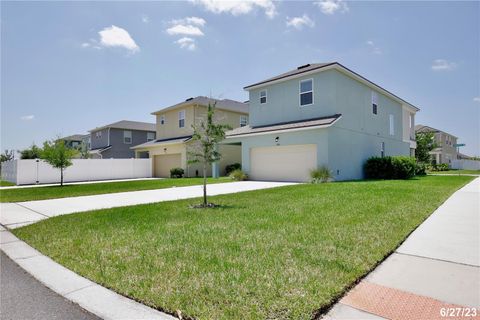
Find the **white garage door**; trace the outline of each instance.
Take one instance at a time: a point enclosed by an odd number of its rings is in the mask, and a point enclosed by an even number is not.
[[[310,170],[317,167],[317,146],[313,144],[308,144],[304,145],[296,145],[250,148],[250,178],[253,180],[288,181],[308,181]]]

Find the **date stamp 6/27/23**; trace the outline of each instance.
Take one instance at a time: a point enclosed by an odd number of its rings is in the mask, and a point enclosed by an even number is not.
[[[478,309],[474,307],[443,307],[445,308],[440,308],[440,316],[446,318],[474,318],[478,316],[480,316],[480,308]]]

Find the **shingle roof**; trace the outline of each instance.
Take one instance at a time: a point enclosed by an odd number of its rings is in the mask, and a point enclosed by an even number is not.
[[[244,89],[248,89],[248,88],[262,84],[281,79],[289,77],[295,75],[322,68],[331,65],[336,64],[336,62],[329,62],[325,63],[314,63],[301,66],[295,69],[281,74],[265,80],[244,87]]]
[[[107,128],[114,128],[132,130],[147,131],[151,131],[155,132],[156,130],[156,126],[154,123],[150,123],[134,121],[125,120],[121,120],[121,121],[116,122],[99,127],[93,129],[88,132],[92,132]]]
[[[341,114],[336,114],[331,116],[295,121],[274,124],[263,126],[259,126],[253,127],[249,126],[240,127],[230,131],[226,132],[227,138],[232,137],[251,134],[267,133],[271,132],[280,131],[300,129],[307,128],[317,128],[329,126],[338,120],[341,116]]]
[[[168,143],[169,144],[177,143],[181,143],[189,141],[192,137],[192,135],[188,135],[190,136],[175,137],[166,139],[159,139],[152,141],[147,142],[130,148],[131,149],[145,148],[148,147],[160,145]]]
[[[61,138],[61,139],[65,141],[81,141],[85,138],[89,136],[88,134],[75,134],[73,135],[68,136]]]
[[[458,137],[446,132],[442,130],[437,129],[432,127],[420,124],[416,125],[415,126],[415,132],[432,132],[436,133],[438,132],[442,132],[453,137],[458,138]]]
[[[225,110],[248,114],[249,110],[248,109],[248,104],[233,100],[229,99],[225,99],[221,100],[207,97],[203,96],[198,96],[194,98],[190,98],[185,101],[176,104],[162,109],[152,113],[153,114],[157,114],[183,106],[191,105],[192,104],[196,104],[206,106],[210,103],[211,104],[216,103],[216,108]]]

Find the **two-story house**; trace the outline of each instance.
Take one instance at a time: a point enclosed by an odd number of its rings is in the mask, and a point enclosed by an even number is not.
[[[152,113],[156,118],[156,132],[157,138],[153,141],[138,145],[132,148],[138,154],[148,152],[153,164],[152,172],[155,177],[169,177],[171,168],[183,168],[187,177],[202,176],[202,168],[200,164],[191,164],[188,162],[189,158],[189,154],[195,146],[191,140],[193,133],[193,125],[197,125],[202,121],[206,119],[208,103],[216,106],[214,120],[218,123],[227,124],[232,128],[242,127],[248,125],[248,105],[244,103],[227,99],[220,100],[199,96],[194,98],[190,98],[180,103],[162,109]],[[221,145],[219,150],[222,154],[222,159],[218,165],[219,174],[223,175],[225,172],[225,166],[231,164],[241,162],[241,151],[239,146],[233,145]],[[209,166],[207,174],[212,175],[212,168]]]
[[[443,131],[427,126],[419,124],[415,126],[415,131],[420,133],[423,132],[430,132],[434,134],[434,138],[437,148],[431,151],[430,154],[432,158],[432,162],[439,164],[446,164],[450,165],[453,160],[457,159],[458,153],[456,146],[457,142],[457,137]]]
[[[77,149],[83,144],[85,144],[88,148],[88,141],[89,135],[87,134],[76,134],[72,135],[60,138],[60,139],[64,141],[65,144],[68,148]]]
[[[367,79],[336,62],[317,64],[308,64],[274,77],[245,87],[249,94],[249,125],[228,132],[225,143],[242,146],[242,167],[252,180],[308,181],[310,170],[325,165],[332,171],[335,180],[359,179],[363,177],[363,165],[370,156],[413,155],[416,145],[414,134],[414,118],[418,108]]]
[[[93,158],[135,158],[136,154],[131,148],[133,146],[155,140],[156,136],[155,124],[135,121],[122,120],[117,122],[106,125],[90,130],[90,152]],[[148,157],[148,154],[139,154],[138,157]]]

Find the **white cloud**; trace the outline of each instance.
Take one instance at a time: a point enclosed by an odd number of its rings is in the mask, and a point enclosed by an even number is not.
[[[149,17],[145,14],[141,16],[143,17],[141,18],[143,23],[148,24],[150,21]]]
[[[450,62],[444,59],[437,59],[433,61],[431,68],[434,71],[450,71],[456,68],[457,64],[454,62]]]
[[[178,24],[172,26],[165,31],[170,35],[180,35],[199,36],[203,36],[204,34],[201,29],[195,26],[191,25],[186,25]]]
[[[381,49],[377,46],[376,45],[372,40],[368,40],[366,43],[370,48],[372,53],[375,54],[381,54],[383,53]]]
[[[187,24],[194,25],[202,27],[206,24],[206,22],[203,18],[192,16],[193,17],[188,17],[181,19],[175,19],[170,22],[173,24],[180,24],[184,25]]]
[[[313,20],[311,20],[305,13],[303,16],[299,17],[287,18],[287,20],[286,24],[288,27],[292,27],[297,29],[300,30],[305,26],[312,28],[315,24]]]
[[[34,115],[24,115],[26,116],[21,116],[20,119],[24,121],[30,121],[34,119],[35,118]]]
[[[126,49],[133,53],[140,51],[140,49],[128,32],[124,29],[113,25],[111,27],[107,27],[100,31],[98,33],[100,37],[99,45],[106,47],[121,47]]]
[[[475,97],[474,96],[473,101],[476,102],[480,103],[480,97]]]
[[[347,3],[342,0],[321,0],[319,1],[315,1],[314,4],[318,6],[324,14],[332,15],[338,11],[344,13],[342,12],[347,12],[349,9]]]
[[[264,9],[265,15],[269,18],[273,18],[277,13],[275,5],[272,0],[245,0],[241,1],[227,0],[189,0],[195,4],[202,5],[206,10],[217,14],[224,13],[229,13],[236,16],[249,13],[256,8]]]
[[[177,43],[180,47],[181,48],[186,49],[192,51],[196,50],[196,44],[194,38],[184,37],[174,42]]]

